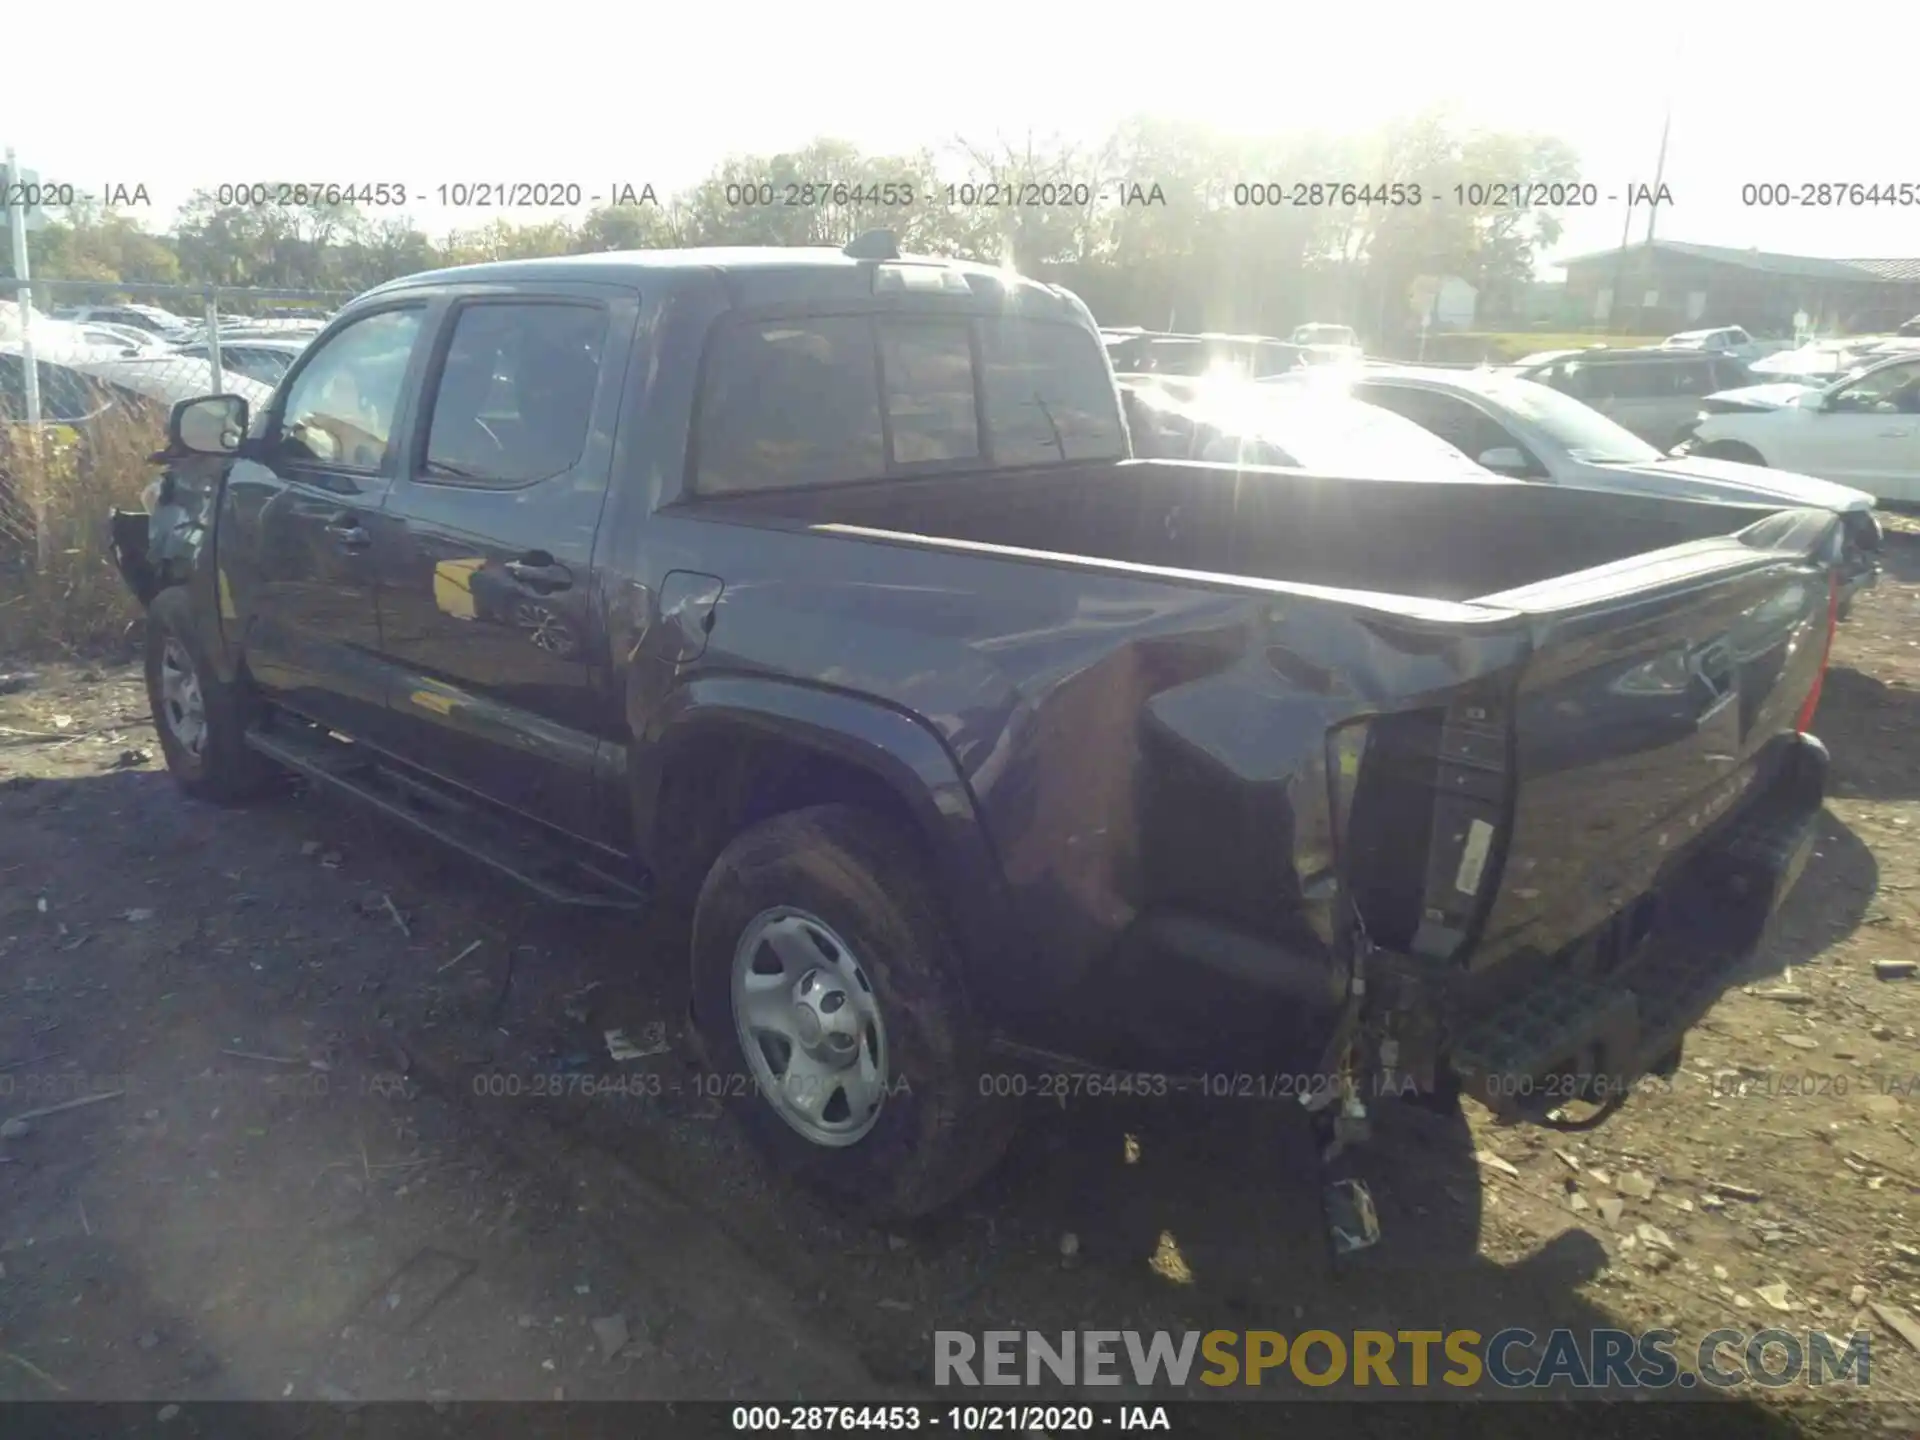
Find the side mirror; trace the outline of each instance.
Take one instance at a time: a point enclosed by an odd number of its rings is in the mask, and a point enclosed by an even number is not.
[[[217,395],[178,402],[172,409],[169,421],[169,447],[176,452],[229,456],[237,451],[247,431],[249,416],[248,402],[242,396]]]
[[[1507,475],[1521,476],[1530,473],[1533,468],[1528,458],[1519,448],[1511,446],[1499,446],[1484,451],[1478,458],[1477,463],[1488,470]]]
[[[1797,397],[1795,403],[1797,407],[1814,411],[1821,411],[1827,408],[1825,392],[1818,390],[1810,390]]]

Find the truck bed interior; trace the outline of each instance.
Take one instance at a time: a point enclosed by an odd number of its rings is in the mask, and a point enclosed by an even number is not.
[[[1357,480],[1182,462],[1132,460],[1035,469],[938,475],[701,502],[741,515],[845,525],[1198,571],[1454,601],[1490,595],[1690,541],[1731,534],[1771,513],[1767,508],[1580,492],[1542,483]]]

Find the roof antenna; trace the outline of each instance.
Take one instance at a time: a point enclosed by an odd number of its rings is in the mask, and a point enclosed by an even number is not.
[[[896,234],[890,230],[878,229],[863,233],[843,247],[843,254],[858,260],[882,261],[899,259],[900,255]]]

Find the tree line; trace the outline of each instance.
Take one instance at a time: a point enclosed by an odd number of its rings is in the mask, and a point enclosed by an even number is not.
[[[730,157],[686,191],[663,196],[641,187],[581,216],[519,223],[500,218],[433,238],[403,213],[337,205],[222,204],[214,190],[196,191],[166,232],[147,231],[123,211],[76,205],[30,236],[32,273],[48,278],[358,291],[402,274],[483,260],[673,246],[841,244],[869,228],[893,229],[906,251],[999,263],[1075,288],[1106,324],[1276,333],[1308,320],[1345,322],[1382,341],[1416,329],[1423,277],[1456,276],[1477,288],[1481,323],[1515,316],[1540,252],[1558,240],[1560,223],[1547,209],[1477,209],[1454,202],[1453,186],[1517,179],[1539,183],[1577,180],[1578,155],[1554,136],[1468,130],[1437,112],[1397,119],[1365,134],[1296,133],[1244,139],[1165,119],[1136,118],[1096,143],[998,139],[882,156],[831,138],[783,154]]]

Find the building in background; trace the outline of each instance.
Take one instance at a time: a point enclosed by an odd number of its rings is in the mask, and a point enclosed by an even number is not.
[[[1583,324],[1631,333],[1654,334],[1736,324],[1757,335],[1792,336],[1797,313],[1803,313],[1816,334],[1861,334],[1890,330],[1920,311],[1920,259],[1827,259],[1663,240],[1564,258],[1568,307]]]

